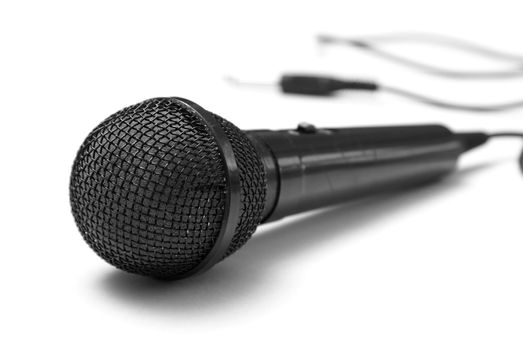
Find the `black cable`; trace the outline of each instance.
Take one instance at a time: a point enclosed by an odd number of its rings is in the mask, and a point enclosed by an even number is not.
[[[464,40],[446,36],[432,34],[418,33],[405,33],[401,34],[393,34],[362,38],[344,38],[327,35],[320,35],[317,40],[323,44],[345,44],[368,52],[384,59],[430,74],[442,76],[450,78],[471,79],[487,79],[514,78],[523,76],[523,56],[503,52]],[[517,65],[513,69],[494,71],[485,70],[481,71],[475,71],[453,70],[414,60],[380,49],[377,44],[389,42],[400,42],[402,41],[411,41],[428,43],[455,48],[498,60],[511,61]]]
[[[513,132],[501,132],[499,133],[495,133],[489,134],[489,138],[510,137],[519,137],[523,139],[523,133]]]
[[[287,74],[282,76],[279,85],[282,91],[286,93],[321,96],[329,96],[341,90],[364,91],[383,91],[416,101],[425,104],[442,108],[471,112],[500,112],[523,108],[523,100],[513,101],[499,104],[485,105],[460,104],[429,97],[412,91],[380,84],[371,81],[345,80],[326,76],[306,75],[291,75]]]
[[[517,137],[523,139],[523,132],[501,132],[488,134],[479,132],[469,132],[465,133],[458,133],[454,135],[460,140],[465,151],[473,149],[479,146],[484,144],[493,138],[510,137]],[[521,151],[519,159],[520,168],[523,172],[523,151]]]

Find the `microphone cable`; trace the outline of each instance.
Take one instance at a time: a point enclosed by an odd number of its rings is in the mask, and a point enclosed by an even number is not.
[[[320,44],[330,45],[337,44],[347,45],[367,52],[382,58],[428,74],[457,79],[494,79],[517,78],[523,77],[523,56],[504,52],[461,39],[441,35],[421,33],[400,33],[398,34],[388,34],[357,38],[346,38],[329,35],[320,35],[316,38]],[[320,75],[309,75],[285,74],[280,79],[278,84],[282,93],[322,96],[330,96],[341,90],[363,91],[372,92],[381,91],[427,105],[452,110],[471,112],[503,112],[523,108],[523,99],[494,104],[467,104],[444,100],[418,93],[416,89],[407,89],[391,85],[381,84],[375,81],[364,81],[352,79],[345,79]],[[403,42],[426,43],[460,50],[495,60],[507,62],[514,67],[504,70],[481,70],[475,71],[455,70],[433,65],[395,54],[380,48],[380,45]],[[249,85],[253,86],[268,85],[254,82],[247,82],[231,77],[226,78],[235,85]]]
[[[523,56],[504,52],[477,44],[469,41],[448,36],[425,33],[417,33],[406,33],[386,34],[363,37],[346,38],[322,34],[317,37],[318,43],[322,45],[332,45],[336,44],[349,46],[366,52],[380,58],[429,74],[436,75],[448,78],[467,79],[492,79],[517,78],[523,76]],[[409,42],[430,44],[438,46],[448,47],[488,58],[494,60],[507,62],[514,66],[510,69],[504,70],[481,70],[477,71],[455,70],[434,65],[395,54],[379,47],[384,44],[401,43],[403,42]]]
[[[446,109],[463,111],[468,112],[502,112],[516,109],[523,108],[523,99],[496,104],[490,104],[481,105],[456,103],[435,98],[402,88],[381,84],[375,81],[369,81],[348,79],[348,80],[328,76],[314,75],[284,74],[277,84],[282,92],[286,94],[294,94],[329,97],[333,95],[337,92],[345,90],[355,91],[376,92],[381,91],[415,101],[424,104]],[[225,80],[234,85],[239,85],[264,86],[273,84],[264,84],[253,82],[249,82],[237,79],[231,76],[227,76]]]
[[[486,105],[472,105],[456,103],[437,99],[400,88],[381,85],[380,90],[386,92],[418,102],[428,105],[448,109],[470,112],[499,112],[508,111],[521,108],[523,107],[523,100],[519,100],[496,104]]]

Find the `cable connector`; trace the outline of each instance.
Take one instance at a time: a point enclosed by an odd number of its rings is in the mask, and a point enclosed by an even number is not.
[[[375,91],[379,89],[378,84],[369,81],[345,80],[325,76],[305,75],[292,75],[286,74],[281,77],[279,84],[282,92],[286,93],[321,96],[328,96],[340,90],[354,90]]]

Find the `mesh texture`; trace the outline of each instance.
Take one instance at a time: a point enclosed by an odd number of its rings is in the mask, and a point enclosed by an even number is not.
[[[91,132],[81,147],[73,165],[70,186],[70,197],[74,218],[83,237],[95,252],[112,265],[130,272],[164,278],[175,278],[193,269],[210,252],[219,234],[224,217],[227,192],[225,166],[216,141],[200,117],[174,98],[156,98],[128,107],[112,115]],[[258,155],[244,134],[231,124],[216,116],[230,139],[240,171],[242,210],[232,243],[227,252],[228,255],[243,245],[252,234],[260,221],[265,199],[265,175]]]

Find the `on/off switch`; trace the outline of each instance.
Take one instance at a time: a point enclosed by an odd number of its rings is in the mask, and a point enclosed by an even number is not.
[[[310,134],[315,133],[318,131],[316,127],[313,125],[312,124],[303,122],[304,123],[299,123],[296,129],[297,132],[304,134]]]

